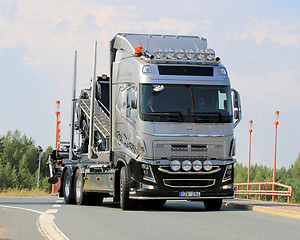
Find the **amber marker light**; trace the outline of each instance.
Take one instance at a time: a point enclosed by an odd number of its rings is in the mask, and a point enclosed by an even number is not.
[[[134,55],[142,55],[143,53],[143,47],[141,46],[135,46],[134,51]]]

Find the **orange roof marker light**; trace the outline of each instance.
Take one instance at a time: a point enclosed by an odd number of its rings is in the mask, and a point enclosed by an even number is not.
[[[141,46],[135,46],[134,51],[134,55],[142,55],[143,53],[143,47]]]

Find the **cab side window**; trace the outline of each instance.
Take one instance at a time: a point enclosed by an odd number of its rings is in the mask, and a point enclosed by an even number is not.
[[[131,120],[134,122],[136,122],[138,113],[137,108],[137,91],[133,88],[129,88],[127,94],[127,105],[126,116]]]

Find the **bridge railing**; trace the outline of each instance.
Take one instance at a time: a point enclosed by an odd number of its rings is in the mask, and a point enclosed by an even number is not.
[[[235,194],[237,198],[241,195],[247,195],[247,199],[249,199],[249,195],[258,195],[258,200],[261,200],[261,196],[265,196],[265,201],[267,201],[267,196],[272,196],[273,201],[275,196],[287,196],[287,200],[288,204],[292,195],[292,187],[287,185],[282,184],[275,182],[259,182],[257,183],[235,183],[236,189]],[[258,189],[250,189],[250,186],[258,186]],[[276,190],[276,186],[281,188],[280,190]],[[268,186],[272,186],[272,189],[268,189]],[[281,189],[283,188],[284,190]]]

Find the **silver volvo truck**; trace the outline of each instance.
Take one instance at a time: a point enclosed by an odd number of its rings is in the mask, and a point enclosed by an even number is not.
[[[162,205],[168,200],[203,201],[207,210],[219,210],[222,205],[222,200],[234,197],[233,183],[235,146],[234,129],[241,120],[241,105],[239,93],[231,87],[227,69],[222,65],[219,57],[215,57],[214,49],[207,48],[207,39],[195,36],[191,36],[119,33],[110,41],[110,64],[111,68],[110,77],[106,75],[96,77],[97,42],[95,45],[94,76],[90,88],[81,90],[80,96],[75,100],[76,77],[74,77],[73,111],[71,127],[71,142],[60,150],[55,150],[49,157],[51,177],[49,182],[54,183],[61,179],[60,196],[64,197],[66,203],[92,203],[101,204],[104,197],[113,197],[113,200],[120,203],[122,209],[131,209],[138,205]],[[79,147],[74,145],[74,134],[76,130],[80,135]]]

